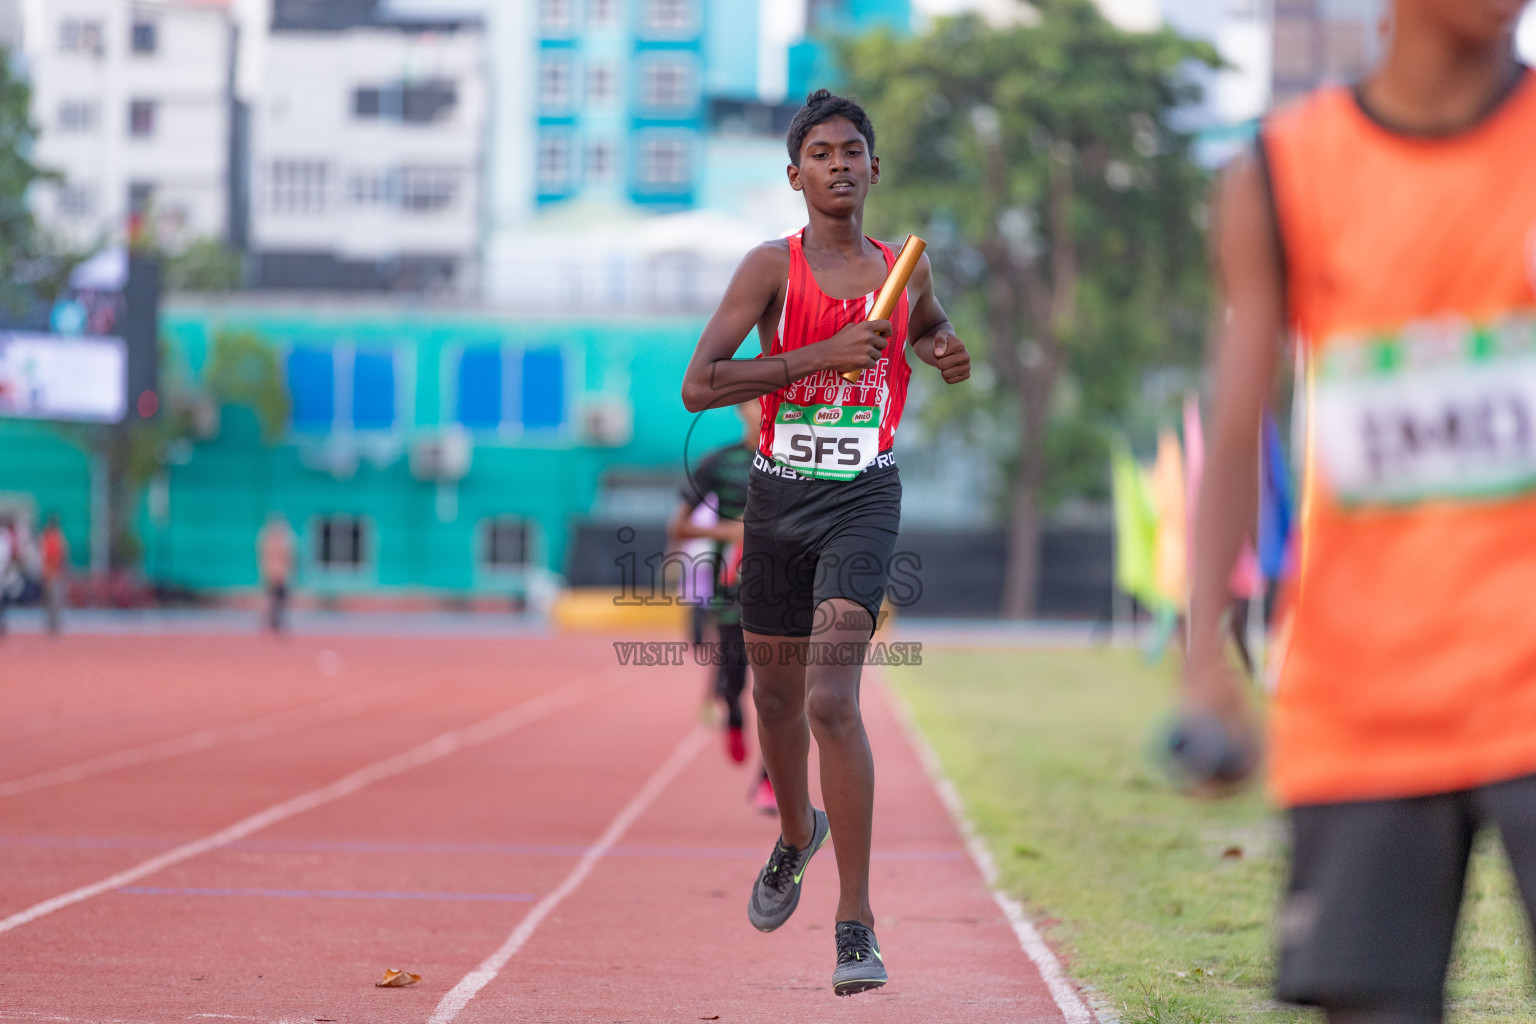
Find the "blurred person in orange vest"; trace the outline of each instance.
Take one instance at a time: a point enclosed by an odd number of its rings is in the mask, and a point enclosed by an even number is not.
[[[1443,1020],[1445,980],[1474,836],[1496,826],[1530,917],[1536,918],[1536,439],[1536,76],[1515,56],[1512,34],[1522,0],[1394,0],[1383,59],[1357,86],[1324,88],[1266,118],[1254,147],[1225,173],[1214,211],[1214,255],[1225,308],[1215,354],[1216,413],[1199,501],[1189,644],[1183,691],[1186,719],[1214,723],[1234,748],[1251,745],[1257,727],[1222,646],[1231,570],[1255,517],[1261,416],[1279,368],[1284,332],[1293,334],[1303,356],[1304,427],[1299,538],[1268,728],[1270,789],[1289,814],[1291,866],[1279,930],[1278,997],[1321,1007],[1329,1024],[1435,1024]]]
[[[284,515],[275,511],[270,513],[258,536],[258,558],[260,575],[267,599],[266,627],[273,633],[282,633],[286,624],[286,607],[289,594],[289,587],[295,560],[295,544],[292,531]]]
[[[59,633],[61,609],[64,600],[69,556],[69,547],[56,513],[50,513],[40,537],[42,584],[47,631],[52,634]]]

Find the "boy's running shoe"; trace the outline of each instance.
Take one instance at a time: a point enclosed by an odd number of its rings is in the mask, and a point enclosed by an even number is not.
[[[839,996],[848,996],[879,987],[887,983],[888,977],[874,932],[859,920],[837,921],[836,929],[837,964],[833,976],[833,992]]]
[[[808,862],[829,836],[829,822],[823,811],[813,808],[813,836],[805,850],[785,845],[780,838],[753,887],[749,901],[748,914],[750,922],[760,931],[769,932],[781,926],[795,911],[800,897],[802,877]]]
[[[735,763],[740,764],[746,762],[747,752],[743,728],[738,726],[734,727],[728,726],[726,732],[726,749],[728,758]]]

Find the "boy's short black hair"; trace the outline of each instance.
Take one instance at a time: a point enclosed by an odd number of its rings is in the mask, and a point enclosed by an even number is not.
[[[804,106],[794,115],[788,130],[786,142],[791,162],[799,167],[802,146],[806,137],[815,126],[840,118],[848,120],[865,139],[872,154],[875,148],[875,130],[866,112],[855,99],[838,96],[825,89],[820,89],[807,96]]]

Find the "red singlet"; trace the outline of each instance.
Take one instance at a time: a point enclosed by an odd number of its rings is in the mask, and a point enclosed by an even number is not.
[[[849,481],[891,449],[904,405],[911,371],[906,354],[910,302],[904,292],[891,318],[892,334],[877,363],[852,384],[826,368],[761,397],[763,427],[759,451],[763,457],[803,478]],[[830,298],[820,288],[803,252],[802,231],[789,237],[790,267],[782,315],[767,358],[829,338],[845,327],[867,319],[877,293],[850,300]],[[883,243],[870,239],[883,253],[888,269],[895,263],[895,253]]]

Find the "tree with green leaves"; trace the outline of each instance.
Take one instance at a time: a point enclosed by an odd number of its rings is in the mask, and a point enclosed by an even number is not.
[[[1104,487],[1109,429],[1131,399],[1144,369],[1160,362],[1193,364],[1198,358],[1206,305],[1202,220],[1207,175],[1190,159],[1190,138],[1176,128],[1177,112],[1200,98],[1188,72],[1192,65],[1218,66],[1213,48],[1172,32],[1129,33],[1109,24],[1088,0],[1036,0],[1014,26],[997,27],[975,15],[937,19],[925,34],[904,39],[884,32],[845,42],[840,52],[849,90],[861,97],[877,127],[882,179],[871,219],[874,229],[924,234],[946,303],[968,344],[992,370],[945,400],[965,404],[957,414],[991,413],[1009,423],[1008,547],[1002,612],[1009,617],[1031,617],[1035,611],[1041,529],[1051,495]]]
[[[0,306],[17,313],[41,292],[50,299],[68,270],[66,263],[52,257],[36,225],[29,206],[29,191],[34,184],[55,177],[32,162],[31,156],[37,132],[30,118],[31,87],[15,73],[9,49],[0,45]]]

